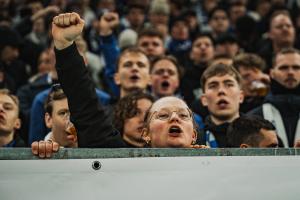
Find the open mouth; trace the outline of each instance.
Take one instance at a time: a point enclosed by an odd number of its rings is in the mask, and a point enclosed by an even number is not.
[[[163,89],[167,89],[170,85],[171,84],[167,81],[163,81],[161,84],[161,86]]]
[[[229,104],[226,100],[222,99],[218,101],[217,104],[219,107],[224,108]]]
[[[130,80],[134,81],[138,81],[140,78],[140,77],[136,75],[132,75],[131,77],[130,75]]]
[[[178,126],[174,126],[176,125],[172,126],[169,128],[169,134],[172,136],[178,136],[181,132],[182,134],[182,129]]]

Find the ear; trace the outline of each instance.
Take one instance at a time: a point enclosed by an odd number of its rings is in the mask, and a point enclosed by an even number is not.
[[[242,143],[240,146],[240,148],[251,148],[251,146],[247,144]]]
[[[269,74],[272,79],[274,79],[274,69],[270,69],[270,70]]]
[[[48,129],[49,127],[51,130],[52,126],[52,122],[53,124],[52,117],[48,114],[50,113],[45,113],[45,123]]]
[[[120,85],[120,76],[118,72],[114,74],[114,80],[116,84],[116,85]]]
[[[200,97],[201,101],[204,106],[208,106],[208,102],[207,98],[205,94],[202,94]]]
[[[240,98],[239,102],[240,104],[243,103],[244,99],[244,95],[245,97],[244,92],[241,88],[240,93]]]
[[[148,129],[147,128],[143,128],[142,133],[142,139],[147,143],[145,144],[150,144],[151,143],[151,139],[149,135]]]
[[[192,140],[193,138],[192,143],[192,144],[196,144],[197,139],[197,135],[198,135],[196,130],[194,128],[193,133]]]
[[[21,127],[21,119],[19,118],[17,118],[15,122],[14,128],[16,129],[20,129]]]

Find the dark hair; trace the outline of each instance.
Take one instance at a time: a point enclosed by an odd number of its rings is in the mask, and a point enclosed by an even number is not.
[[[208,38],[211,40],[213,46],[215,46],[215,41],[213,37],[210,33],[206,32],[202,32],[202,33],[196,35],[195,38],[194,38],[192,43],[194,44],[195,41],[201,38],[207,37]]]
[[[45,102],[44,106],[45,112],[49,113],[50,116],[52,116],[53,106],[53,101],[61,100],[67,98],[65,94],[59,84],[54,84],[51,89]]]
[[[181,79],[183,75],[184,71],[184,70],[179,64],[177,60],[174,56],[170,55],[163,55],[165,56],[160,56],[155,58],[151,63],[150,72],[151,73],[153,69],[155,64],[159,61],[163,60],[167,60],[174,64],[177,70],[178,74],[178,78]]]
[[[265,70],[266,66],[266,64],[264,60],[259,56],[255,54],[251,53],[242,53],[233,58],[233,65],[238,71],[240,67],[244,67],[250,69],[257,69],[263,71]]]
[[[227,10],[223,7],[219,6],[218,6],[214,8],[208,13],[208,17],[209,21],[211,20],[213,16],[217,11],[221,11],[225,12],[226,15],[229,20],[229,15]]]
[[[157,37],[161,39],[163,41],[164,41],[164,37],[161,32],[160,33],[157,29],[151,28],[146,28],[142,30],[138,33],[138,41],[141,38],[146,36],[151,37]]]
[[[261,129],[271,130],[275,130],[275,128],[271,122],[260,117],[256,116],[241,116],[233,121],[229,126],[227,130],[227,138],[229,146],[238,148],[242,144],[248,144],[254,147],[258,147],[259,143],[264,137],[260,132]]]
[[[219,76],[228,75],[226,74],[233,76],[240,86],[241,84],[241,77],[239,73],[234,67],[230,65],[227,65],[220,63],[212,65],[211,65],[205,70],[200,79],[201,85],[202,90],[205,92],[205,84],[208,79],[215,76]]]
[[[114,127],[122,134],[123,134],[124,126],[126,120],[131,118],[137,115],[138,111],[138,109],[137,105],[138,101],[142,99],[146,99],[152,102],[154,102],[154,98],[149,94],[144,92],[141,90],[136,90],[129,94],[119,100],[114,109]]]
[[[273,56],[272,63],[272,67],[275,67],[276,63],[276,59],[278,55],[292,54],[296,54],[300,55],[300,51],[297,49],[291,47],[289,48],[284,48],[282,49]]]

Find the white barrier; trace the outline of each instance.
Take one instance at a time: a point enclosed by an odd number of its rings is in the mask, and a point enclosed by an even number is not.
[[[0,200],[32,200],[36,199],[51,200],[67,199],[76,200],[136,200],[181,200],[185,199],[218,200],[222,199],[227,200],[241,199],[246,200],[287,200],[300,198],[300,156],[270,156],[244,157],[235,156],[233,157],[186,157],[134,158],[92,159],[46,160],[0,160]],[[100,162],[99,169],[94,169],[98,165],[92,167],[96,160]]]

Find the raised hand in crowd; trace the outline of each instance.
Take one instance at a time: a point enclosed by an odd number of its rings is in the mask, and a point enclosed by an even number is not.
[[[52,34],[55,46],[58,50],[64,49],[65,48],[71,45],[76,38],[81,35],[84,26],[84,22],[77,13],[71,12],[73,13],[68,13],[57,15],[59,16],[54,17],[52,25]]]
[[[119,19],[119,15],[117,13],[111,12],[107,12],[103,14],[103,15],[100,19],[98,23],[98,30],[100,35],[103,36],[107,36],[112,34],[114,28],[116,28],[119,24],[120,23]]]

